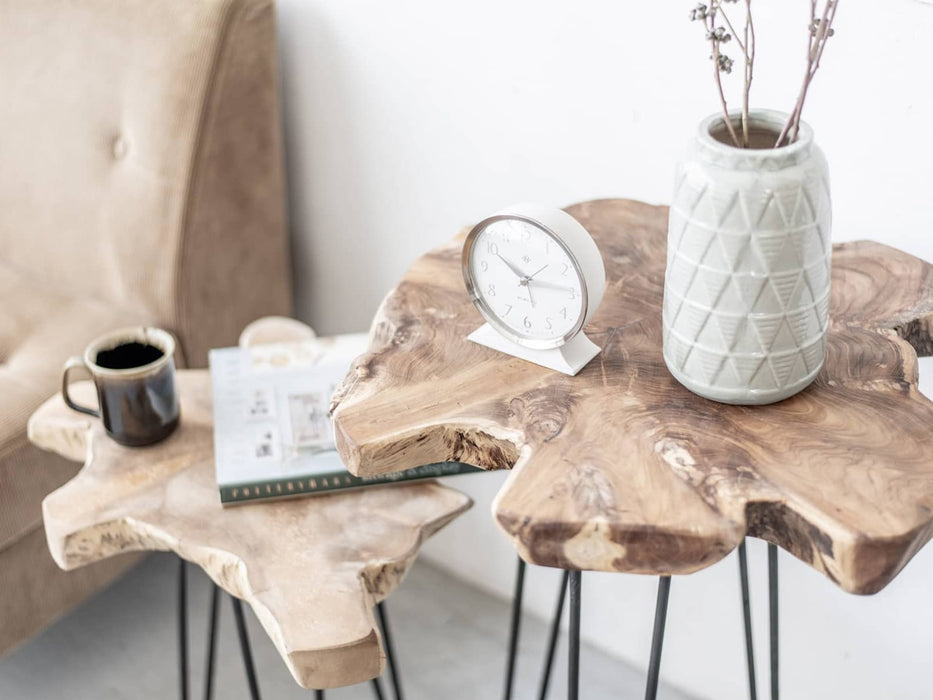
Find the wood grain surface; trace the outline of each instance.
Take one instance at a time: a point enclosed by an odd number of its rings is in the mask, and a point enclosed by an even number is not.
[[[661,353],[661,307],[666,250],[667,208],[618,199],[578,204],[568,210],[593,233],[606,263],[607,289],[602,305],[585,331],[603,350],[577,377],[567,377],[471,343],[464,338],[483,321],[468,299],[460,274],[461,236],[417,260],[381,306],[372,329],[370,352],[358,359],[333,401],[339,450],[353,473],[371,474],[449,459],[512,472],[494,502],[494,518],[527,562],[554,567],[653,574],[684,574],[719,561],[750,534],[781,546],[852,593],[873,593],[887,584],[931,536],[933,524],[933,405],[917,391],[917,355],[933,352],[933,266],[892,248],[868,241],[834,246],[830,327],[826,365],[813,386],[787,401],[764,407],[729,406],[698,398],[679,385],[666,370]]]
[[[306,688],[328,688],[353,684],[377,677],[384,667],[384,655],[372,608],[399,585],[425,539],[472,505],[469,497],[434,482],[411,483],[303,498],[222,508],[214,473],[210,381],[207,371],[178,371],[177,378],[181,401],[181,425],[166,441],[144,448],[125,448],[107,438],[99,421],[67,409],[58,395],[45,403],[29,421],[29,438],[39,446],[86,464],[75,478],[44,499],[43,512],[49,548],[59,567],[70,569],[128,550],[170,550],[201,567],[220,587],[249,603],[298,683]],[[93,386],[82,381],[71,388],[76,401],[93,404]]]

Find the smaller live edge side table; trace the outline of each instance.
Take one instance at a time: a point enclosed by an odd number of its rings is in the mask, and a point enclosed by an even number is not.
[[[124,551],[172,550],[182,558],[180,582],[182,697],[187,697],[187,655],[185,643],[184,560],[198,564],[216,584],[232,595],[252,697],[259,697],[239,598],[249,603],[297,682],[305,688],[333,688],[378,678],[386,661],[380,642],[384,634],[394,683],[399,694],[381,602],[396,588],[413,562],[424,540],[471,506],[469,497],[435,482],[407,483],[290,500],[222,507],[214,474],[211,393],[208,371],[196,370],[177,372],[182,421],[176,432],[163,442],[144,448],[124,448],[107,437],[99,421],[68,409],[59,396],[51,398],[30,418],[28,435],[35,444],[85,464],[76,477],[44,499],[43,514],[50,553],[62,569],[72,569]],[[206,691],[209,696],[218,598],[214,590]],[[72,387],[77,400],[93,404],[93,385],[85,381]],[[383,631],[378,631],[372,610],[376,605]],[[377,680],[372,680],[378,699],[383,695]]]
[[[748,596],[743,540],[750,535],[770,542],[772,697],[777,698],[777,545],[820,571],[849,593],[868,594],[881,590],[929,539],[933,525],[933,405],[917,391],[917,354],[933,353],[933,266],[894,249],[870,241],[838,245],[833,250],[831,321],[825,367],[812,387],[783,403],[755,408],[716,404],[693,395],[673,380],[662,360],[661,308],[666,252],[667,209],[619,199],[578,204],[567,210],[592,232],[606,263],[607,287],[602,306],[585,331],[603,350],[577,377],[568,377],[468,342],[465,337],[482,322],[464,290],[460,272],[462,236],[418,259],[383,303],[374,323],[370,351],[358,359],[333,401],[338,448],[353,473],[374,474],[448,459],[512,472],[494,502],[494,517],[525,562],[569,570],[571,598],[570,698],[577,698],[580,570],[650,574],[661,576],[647,696],[656,692],[670,575],[691,573],[714,563],[739,546],[743,591]]]

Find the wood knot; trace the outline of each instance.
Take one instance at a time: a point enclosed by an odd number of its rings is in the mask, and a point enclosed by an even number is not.
[[[564,477],[555,483],[552,496],[563,499],[567,498],[573,505],[574,514],[579,518],[606,517],[616,511],[615,491],[611,482],[598,466],[590,462],[582,462],[570,468]]]
[[[389,343],[395,348],[409,346],[416,334],[414,328],[417,323],[414,319],[406,319],[396,325]]]
[[[576,397],[570,392],[554,387],[531,390],[511,400],[509,404],[508,418],[510,424],[523,429],[529,442],[547,442],[558,436],[562,432],[577,401]]]

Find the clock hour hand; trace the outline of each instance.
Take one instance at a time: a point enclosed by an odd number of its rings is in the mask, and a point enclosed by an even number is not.
[[[496,255],[515,275],[521,279],[525,279],[524,273],[500,254],[496,252]]]

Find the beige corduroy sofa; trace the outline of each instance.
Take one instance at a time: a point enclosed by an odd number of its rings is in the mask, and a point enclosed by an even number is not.
[[[181,365],[204,366],[209,347],[235,344],[239,330],[256,316],[290,313],[290,288],[273,5],[267,0],[0,0],[0,654],[15,646],[127,568],[135,559],[121,558],[69,573],[58,571],[46,549],[40,508],[43,497],[76,473],[74,464],[31,447],[25,436],[29,413],[58,389],[63,361],[104,331],[126,325],[157,324],[177,334]]]

